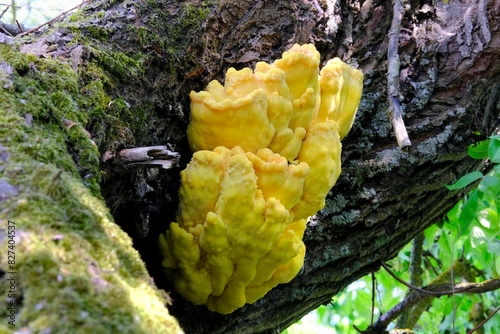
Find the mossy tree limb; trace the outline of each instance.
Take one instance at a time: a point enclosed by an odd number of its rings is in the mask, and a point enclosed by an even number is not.
[[[77,74],[68,62],[34,57],[20,52],[16,46],[0,45],[0,61],[3,65],[2,89],[0,107],[0,135],[1,165],[0,214],[2,254],[1,261],[1,293],[5,302],[1,308],[2,320],[0,329],[9,332],[25,327],[32,332],[77,333],[101,332],[150,333],[150,328],[160,328],[162,333],[174,333],[179,331],[178,323],[168,312],[165,305],[169,300],[168,295],[155,287],[137,251],[133,249],[131,239],[114,222],[100,194],[99,151],[83,125],[89,122],[89,108],[95,107],[94,102],[82,93]]]
[[[187,333],[276,333],[322,303],[328,303],[331,297],[355,279],[378,268],[379,261],[394,257],[405,244],[444,214],[463,193],[449,192],[443,186],[481,165],[466,157],[466,146],[489,135],[499,127],[498,84],[500,66],[496,60],[500,46],[495,1],[489,1],[484,8],[456,1],[420,9],[420,2],[412,1],[402,20],[402,32],[399,42],[400,68],[400,99],[407,129],[413,145],[408,152],[399,151],[387,120],[386,59],[391,6],[387,1],[341,2],[323,1],[94,1],[46,30],[17,39],[14,45],[1,45],[0,76],[0,200],[2,229],[9,219],[16,223],[18,235],[19,299],[18,326],[64,331],[68,328],[100,332],[118,329],[124,332],[174,332],[178,329],[164,306],[167,300],[159,288],[172,291],[159,270],[160,257],[155,245],[157,237],[174,219],[180,170],[117,168],[102,158],[126,148],[163,145],[180,154],[183,168],[191,156],[184,136],[189,117],[189,90],[201,90],[211,79],[221,79],[228,67],[252,66],[257,60],[272,61],[294,43],[314,42],[324,61],[337,55],[365,72],[364,96],[353,129],[343,142],[343,171],[322,212],[313,219],[306,230],[306,263],[301,273],[292,282],[274,289],[263,299],[225,317],[187,303],[175,294],[171,310]],[[10,285],[3,279],[1,292],[6,294]],[[134,248],[138,249],[148,268],[148,273]]]

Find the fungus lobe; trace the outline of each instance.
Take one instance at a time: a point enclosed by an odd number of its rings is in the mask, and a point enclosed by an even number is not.
[[[320,55],[312,44],[295,45],[272,64],[258,62],[254,71],[248,68],[238,71],[231,68],[227,72],[224,86],[213,80],[202,92],[191,92],[191,121],[187,131],[188,141],[194,153],[191,161],[181,173],[180,202],[176,219],[167,231],[159,237],[159,246],[163,257],[162,268],[178,293],[195,304],[205,304],[210,310],[225,314],[258,300],[278,284],[287,283],[297,275],[303,264],[306,249],[302,239],[308,218],[324,207],[326,196],[335,183],[341,171],[341,139],[350,131],[362,93],[363,73],[347,65],[337,58],[331,60],[319,71]]]

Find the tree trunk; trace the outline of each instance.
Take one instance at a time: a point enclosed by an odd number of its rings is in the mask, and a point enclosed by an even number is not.
[[[175,333],[178,329],[172,313],[186,333],[277,333],[320,305],[329,303],[332,297],[354,280],[379,268],[379,262],[395,257],[401,248],[426,228],[440,219],[465,193],[448,191],[442,184],[450,184],[465,173],[483,167],[482,162],[467,158],[467,146],[494,133],[499,128],[500,52],[499,20],[500,6],[497,1],[409,1],[402,20],[399,42],[400,72],[400,100],[407,131],[413,146],[400,150],[387,115],[387,52],[393,5],[386,1],[247,1],[93,1],[60,22],[21,37],[5,38],[0,48],[0,207],[1,228],[10,231],[8,220],[15,224],[15,264],[9,268],[11,258],[2,255],[2,295],[6,301],[12,286],[8,275],[15,275],[15,328],[27,327],[33,332],[74,332]],[[304,267],[295,279],[270,291],[264,298],[227,316],[208,311],[204,306],[194,306],[172,291],[159,269],[161,260],[156,245],[156,239],[174,219],[178,200],[179,174],[191,157],[184,133],[189,120],[189,91],[203,89],[211,79],[222,80],[226,69],[252,66],[258,61],[272,62],[294,43],[314,43],[325,61],[335,56],[361,69],[366,77],[363,96],[352,131],[343,141],[342,174],[327,199],[326,207],[310,221],[304,239],[307,249]],[[123,148],[165,145],[182,157],[177,168],[165,169],[129,166],[118,155]],[[10,233],[1,236],[3,249],[8,250]],[[0,310],[3,320],[12,314],[6,306]],[[173,297],[172,305],[165,309],[168,299],[162,288]],[[4,321],[3,329],[13,328]]]

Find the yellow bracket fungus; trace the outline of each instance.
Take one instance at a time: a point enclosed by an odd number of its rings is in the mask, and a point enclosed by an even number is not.
[[[162,267],[175,288],[182,296],[196,304],[204,304],[211,310],[226,314],[261,298],[271,289],[294,278],[302,267],[305,254],[305,246],[302,240],[308,218],[324,207],[325,198],[339,176],[341,169],[341,139],[350,131],[361,96],[363,77],[361,72],[348,66],[337,58],[331,60],[319,71],[320,56],[313,45],[295,45],[272,64],[258,62],[254,71],[248,68],[238,71],[232,68],[227,71],[224,86],[213,80],[202,92],[191,92],[191,121],[187,133],[190,146],[194,152],[192,160],[181,174],[180,203],[176,219],[167,231],[159,237],[159,245],[163,258]]]

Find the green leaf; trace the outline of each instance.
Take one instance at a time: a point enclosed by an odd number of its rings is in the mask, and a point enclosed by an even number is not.
[[[500,222],[497,210],[495,208],[495,210],[490,208],[486,208],[476,213],[477,214],[477,218],[482,227],[490,230],[493,232],[495,232],[499,230],[499,222]]]
[[[449,190],[455,190],[463,188],[467,186],[473,182],[484,177],[482,173],[478,171],[474,171],[463,176],[453,184],[451,185],[445,185],[445,187]]]
[[[467,200],[464,204],[461,211],[459,218],[458,218],[460,226],[460,231],[462,235],[468,234],[472,223],[476,220],[476,213],[478,206],[478,193],[477,189],[474,189]]]
[[[474,144],[469,146],[468,148],[468,152],[469,156],[475,159],[479,159],[481,160],[487,158],[488,158],[488,148],[490,143],[489,139]]]
[[[500,184],[500,173],[494,173],[494,171],[493,171],[489,173],[488,173],[478,185],[478,189],[482,192],[486,192],[491,189],[492,190],[496,193],[498,193],[498,191]]]
[[[490,136],[490,142],[488,148],[488,155],[491,161],[496,163],[500,163],[500,135]]]
[[[463,206],[463,200],[462,200],[456,204],[455,205],[447,214],[447,218],[449,223],[451,223],[458,220],[459,216],[460,216],[461,210]]]

